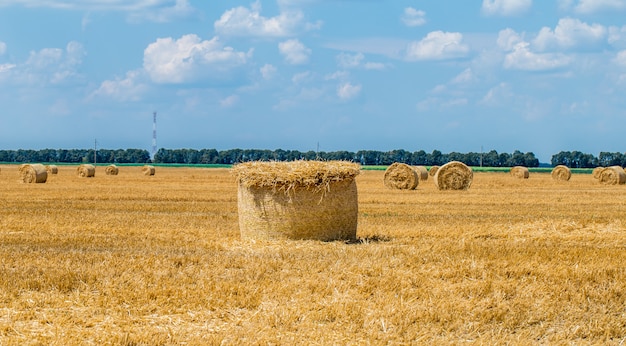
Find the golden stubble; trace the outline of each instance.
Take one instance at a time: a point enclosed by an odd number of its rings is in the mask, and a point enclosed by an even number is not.
[[[416,190],[390,190],[383,185],[384,171],[363,171],[357,178],[359,204],[357,242],[282,241],[242,241],[238,230],[237,187],[234,176],[226,169],[157,167],[155,176],[144,176],[141,167],[120,166],[118,176],[105,175],[105,167],[97,166],[95,178],[78,178],[75,166],[63,166],[43,184],[21,184],[17,166],[0,166],[0,345],[36,344],[193,345],[220,344],[530,344],[624,344],[626,330],[626,185],[601,185],[589,175],[574,174],[568,182],[556,181],[548,174],[531,173],[529,179],[517,179],[506,173],[476,173],[468,191],[438,191],[431,179],[421,182]]]

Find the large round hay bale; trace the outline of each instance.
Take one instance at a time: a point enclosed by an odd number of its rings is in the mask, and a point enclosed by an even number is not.
[[[551,172],[551,176],[554,180],[563,181],[568,181],[571,177],[571,171],[567,166],[563,165],[556,165]]]
[[[105,168],[105,174],[108,175],[118,175],[119,171],[118,167],[116,165],[112,164]]]
[[[95,177],[95,173],[96,169],[94,165],[90,164],[82,164],[78,166],[77,171],[77,175],[82,178]]]
[[[155,167],[151,165],[144,165],[142,169],[142,173],[147,176],[151,176],[155,175]]]
[[[237,178],[239,225],[242,238],[250,240],[305,239],[327,241],[356,239],[358,208],[356,178],[360,171],[360,165],[342,161],[328,161],[258,162],[237,163],[232,169]]]
[[[415,166],[414,168],[418,175],[419,180],[424,181],[428,179],[429,175],[428,169],[424,166]]]
[[[435,165],[434,165],[430,167],[429,172],[429,176],[434,177],[437,171],[440,167],[441,166]]]
[[[626,184],[626,174],[621,166],[612,166],[603,169],[600,173],[598,178],[599,182],[604,184],[611,185]]]
[[[510,171],[510,175],[516,178],[523,179],[528,179],[529,177],[529,170],[527,167],[521,166],[514,166],[516,167],[512,167]]]
[[[41,164],[24,164],[19,167],[19,172],[22,182],[27,183],[44,183],[47,181],[48,173],[45,166]]]
[[[470,167],[459,161],[451,161],[439,167],[435,174],[434,178],[435,184],[439,190],[468,190],[473,180],[473,171]]]
[[[50,174],[58,174],[58,167],[55,165],[48,165],[47,164],[46,169],[49,175]]]
[[[595,167],[592,172],[592,177],[597,180],[601,178],[600,177],[601,172],[607,167],[597,166],[599,167]]]
[[[418,186],[419,182],[419,178],[417,172],[410,166],[406,164],[397,162],[390,165],[386,170],[384,176],[383,182],[386,187],[394,189],[404,189],[413,190]]]

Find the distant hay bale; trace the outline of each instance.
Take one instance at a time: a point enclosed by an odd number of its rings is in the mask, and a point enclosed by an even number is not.
[[[428,179],[429,175],[428,169],[424,166],[415,166],[414,168],[418,175],[419,179],[419,180],[424,181]]]
[[[599,181],[604,184],[611,185],[620,185],[626,183],[626,174],[621,166],[613,166],[602,169],[599,175]]]
[[[239,225],[241,238],[251,240],[303,239],[327,241],[356,239],[358,209],[356,177],[360,172],[360,166],[354,163],[339,161],[304,161],[282,162],[264,162],[254,161],[234,165],[231,171],[237,176]]]
[[[430,167],[429,172],[429,176],[434,177],[436,173],[440,166],[434,165]]]
[[[108,175],[118,175],[119,171],[118,167],[116,165],[112,164],[105,168],[105,174]]]
[[[82,178],[95,177],[95,173],[96,169],[94,165],[90,164],[81,164],[77,169],[77,175]]]
[[[468,190],[473,180],[473,171],[470,167],[459,161],[452,161],[440,166],[434,176],[435,184],[439,190]]]
[[[563,181],[568,181],[571,177],[571,171],[567,166],[563,165],[558,165],[552,169],[551,175],[554,180]]]
[[[592,172],[592,177],[595,179],[600,179],[600,175],[603,169],[604,171],[605,167],[599,166],[597,167],[595,167]]]
[[[151,176],[155,175],[155,167],[150,165],[144,165],[142,169],[143,174],[147,176]]]
[[[58,172],[58,167],[55,165],[48,165],[47,164],[46,169],[49,175],[50,174],[57,174]]]
[[[510,175],[516,178],[523,179],[528,179],[529,177],[529,170],[527,167],[521,166],[514,166],[516,167],[512,167],[510,171]]]
[[[406,164],[397,162],[392,164],[387,168],[385,172],[383,181],[385,186],[389,188],[396,189],[414,190],[418,186],[419,182],[419,178],[417,172],[410,166]]]
[[[45,183],[47,180],[48,173],[45,166],[41,164],[24,164],[19,167],[19,173],[22,182],[27,183]]]

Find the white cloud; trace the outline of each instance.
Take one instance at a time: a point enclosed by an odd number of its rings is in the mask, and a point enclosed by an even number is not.
[[[121,101],[135,101],[139,100],[148,87],[141,82],[142,76],[142,70],[128,71],[124,78],[117,78],[114,80],[109,80],[102,82],[99,88],[92,93],[91,92],[90,98],[99,97],[106,97]]]
[[[515,16],[523,14],[531,8],[532,4],[532,0],[483,0],[482,8],[482,12],[486,15],[503,16]]]
[[[312,51],[304,45],[297,39],[291,39],[286,41],[285,41],[278,44],[279,51],[285,58],[285,59],[289,64],[298,65],[307,63],[310,55]]]
[[[490,89],[483,97],[479,103],[484,105],[493,106],[497,106],[508,103],[512,99],[514,95],[509,84],[503,82]]]
[[[542,51],[553,49],[568,49],[579,48],[588,49],[597,47],[605,42],[608,30],[604,26],[597,24],[589,25],[577,19],[567,18],[560,19],[554,31],[547,27],[543,27],[533,41],[533,46]]]
[[[263,78],[267,80],[272,79],[275,74],[276,74],[277,70],[277,68],[270,64],[266,64],[260,68],[260,72]]]
[[[528,42],[523,42],[518,44],[514,47],[513,51],[506,55],[503,64],[505,68],[510,69],[533,71],[542,71],[551,70],[563,67],[569,64],[570,60],[568,57],[562,54],[550,54],[546,53],[540,54],[534,53],[530,51]]]
[[[455,32],[449,32],[435,31],[429,33],[425,38],[418,42],[412,42],[408,45],[406,54],[407,60],[439,60],[463,57],[469,52],[469,48],[466,44],[462,43],[463,37],[461,33]]]
[[[214,24],[216,32],[223,35],[242,36],[271,37],[283,37],[293,35],[302,24],[304,16],[301,11],[286,11],[282,12],[276,17],[267,18],[260,15],[261,6],[259,0],[248,8],[240,6],[226,11]]]
[[[622,66],[625,67],[626,67],[626,50],[621,50],[623,51],[618,52],[616,56],[613,61],[617,64]]]
[[[1,41],[0,42],[0,55],[1,55],[5,54],[7,46],[5,45],[7,44]]]
[[[454,78],[451,82],[453,84],[466,84],[470,82],[475,78],[471,68],[467,68]]]
[[[159,38],[144,50],[144,68],[154,83],[183,83],[196,81],[205,78],[214,78],[218,79],[234,68],[246,63],[251,53],[237,52],[233,48],[223,46],[217,37],[210,40],[203,40],[195,34],[187,34],[176,40],[169,38]]]
[[[626,26],[618,27],[612,26],[608,28],[608,36],[607,40],[609,44],[618,48],[625,48],[626,46]]]
[[[229,108],[233,106],[238,102],[239,98],[237,95],[231,95],[221,100],[220,101],[220,106],[223,108]]]
[[[156,8],[133,12],[129,17],[134,22],[145,20],[148,21],[160,23],[165,23],[177,20],[192,17],[197,11],[190,5],[188,0],[176,0],[176,2],[173,6],[169,7]]]
[[[352,85],[351,83],[347,82],[346,83],[340,84],[337,88],[337,95],[340,99],[345,100],[351,99],[359,95],[360,91],[361,91],[362,87],[361,85]]]
[[[342,68],[355,68],[359,66],[365,57],[362,53],[351,54],[341,52],[336,58],[339,66]]]
[[[52,1],[30,0],[4,0],[0,2],[0,7],[5,6],[22,5],[26,7],[39,7],[74,10],[104,10],[127,11],[137,11],[170,5],[176,1],[172,0],[83,0],[79,1],[73,0],[56,0]]]
[[[588,14],[600,12],[617,11],[626,10],[626,0],[579,0],[577,4],[575,5],[574,10],[579,13],[584,14]]]
[[[292,80],[291,78],[293,84],[301,84],[305,82],[313,80],[312,79],[312,75],[310,71],[306,71],[304,72],[298,73],[292,76]]]
[[[401,18],[404,24],[410,27],[420,26],[425,24],[426,22],[425,16],[426,14],[424,11],[418,10],[412,7],[406,7],[404,11],[402,18]]]
[[[517,44],[523,42],[523,37],[513,30],[509,28],[501,30],[498,35],[497,42],[498,46],[502,49],[506,51],[510,51],[514,49]]]
[[[18,64],[11,68],[14,72],[15,82],[19,83],[34,84],[46,84],[44,83],[59,84],[79,76],[77,68],[82,62],[83,55],[86,55],[84,48],[80,43],[72,41],[67,44],[65,49],[57,48],[45,48],[38,51],[31,51],[27,60],[22,64]]]

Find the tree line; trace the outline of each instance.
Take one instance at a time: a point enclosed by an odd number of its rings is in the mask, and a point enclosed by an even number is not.
[[[551,161],[552,166],[563,165],[573,168],[592,168],[600,166],[604,167],[617,166],[626,167],[626,154],[618,152],[600,152],[598,157],[578,151],[562,151],[552,156]]]

